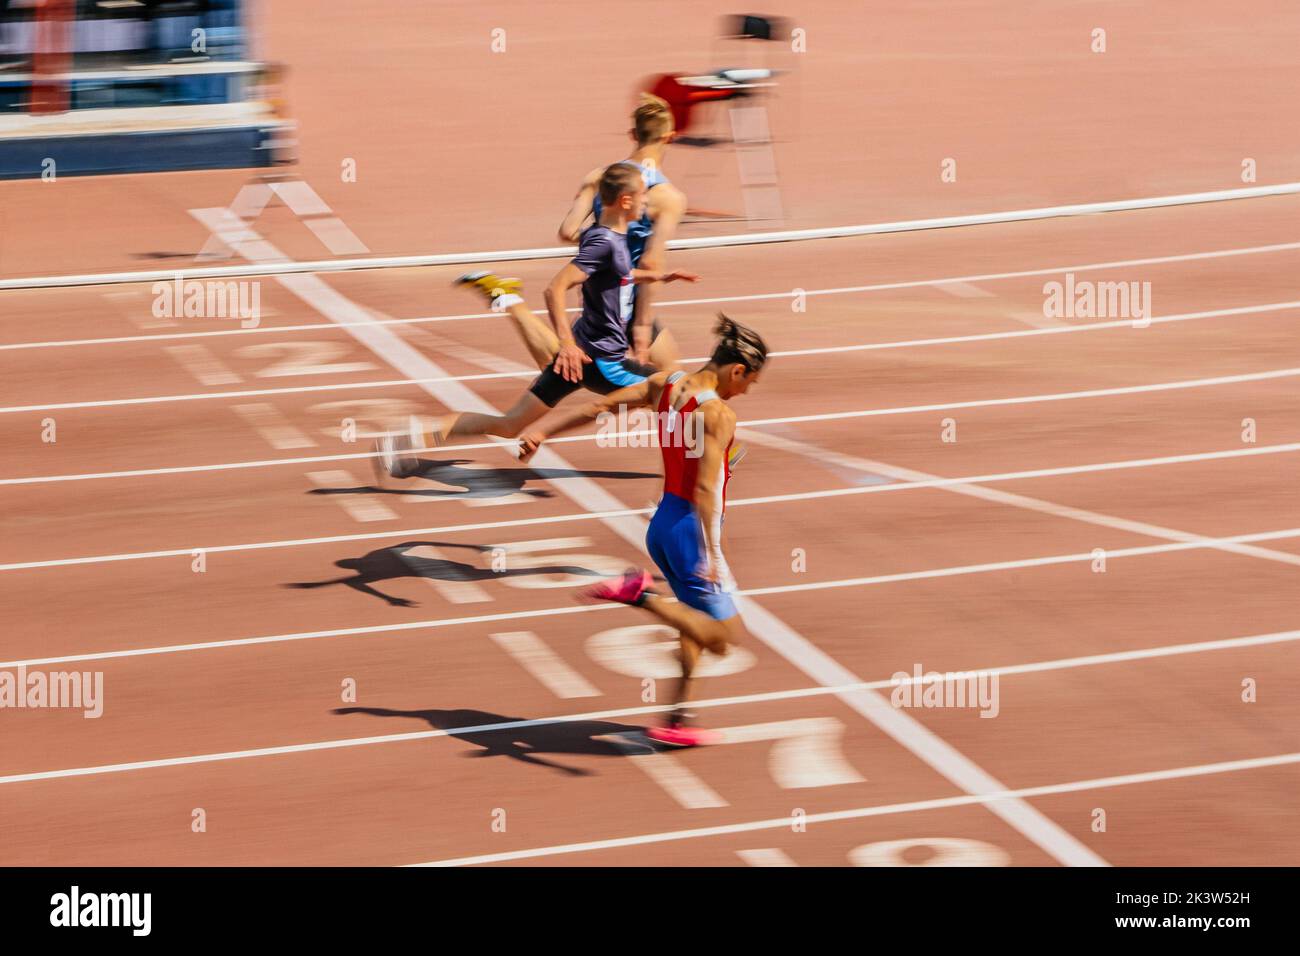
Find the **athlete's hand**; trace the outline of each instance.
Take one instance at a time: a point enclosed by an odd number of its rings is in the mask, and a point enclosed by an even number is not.
[[[665,272],[661,274],[661,282],[668,283],[679,280],[685,281],[693,283],[699,281],[701,276],[697,274],[683,270],[674,270]]]
[[[555,372],[570,382],[580,382],[583,376],[583,365],[592,362],[591,358],[575,343],[570,343],[562,346],[557,356],[553,367]]]
[[[524,463],[530,460],[533,455],[543,443],[546,437],[544,433],[536,430],[522,434],[519,438],[520,447],[519,462]]]
[[[647,324],[637,324],[633,325],[633,359],[643,365],[650,365],[650,350],[652,342],[652,327]]]

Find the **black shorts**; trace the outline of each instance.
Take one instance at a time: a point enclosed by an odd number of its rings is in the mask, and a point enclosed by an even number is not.
[[[580,388],[604,395],[644,380],[655,373],[655,369],[626,357],[620,360],[596,359],[583,366],[583,375],[580,382],[570,382],[549,366],[535,379],[529,390],[532,394],[549,407],[554,407],[562,400]]]

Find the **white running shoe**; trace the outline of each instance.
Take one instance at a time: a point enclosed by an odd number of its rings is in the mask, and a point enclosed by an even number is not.
[[[419,459],[410,449],[417,447],[408,433],[387,433],[376,439],[374,447],[377,457],[378,466],[392,478],[401,479],[411,477],[419,472]]]

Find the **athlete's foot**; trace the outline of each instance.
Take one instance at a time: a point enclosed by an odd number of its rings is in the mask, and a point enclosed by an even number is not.
[[[651,739],[671,746],[688,747],[716,743],[721,739],[721,735],[715,732],[689,726],[689,722],[696,716],[692,713],[688,713],[681,708],[677,708],[669,716],[664,726],[647,728],[646,735]]]
[[[654,593],[653,580],[650,574],[640,569],[630,568],[621,577],[607,580],[588,587],[579,592],[579,597],[589,602],[608,601],[637,606],[641,605],[649,594]]]
[[[416,428],[413,423],[409,432],[388,432],[378,438],[374,443],[375,457],[371,459],[378,475],[387,474],[390,478],[401,479],[411,477],[418,473],[420,469],[418,458],[412,450],[419,446],[415,436]]]
[[[502,311],[514,301],[521,301],[522,282],[518,279],[501,277],[490,271],[476,271],[462,274],[454,281],[454,285],[472,286],[485,297],[490,306],[496,311]]]

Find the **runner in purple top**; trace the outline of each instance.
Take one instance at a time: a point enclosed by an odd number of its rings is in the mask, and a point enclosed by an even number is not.
[[[556,274],[544,293],[550,318],[559,346],[528,391],[503,415],[455,413],[433,421],[430,429],[413,415],[407,430],[388,433],[375,444],[379,463],[390,476],[399,478],[417,475],[420,465],[412,449],[439,445],[456,435],[495,435],[513,439],[566,396],[582,387],[602,395],[644,380],[654,370],[632,361],[620,294],[634,283],[697,281],[699,276],[685,271],[656,271],[633,268],[627,245],[628,223],[644,215],[647,191],[640,168],[624,161],[607,167],[599,183],[603,209],[599,221],[583,233],[577,255]],[[473,273],[460,277],[458,283],[476,286],[492,302],[494,310],[524,310],[517,280],[504,280],[492,273]],[[570,328],[565,309],[566,294],[575,286],[582,286],[582,314]]]

